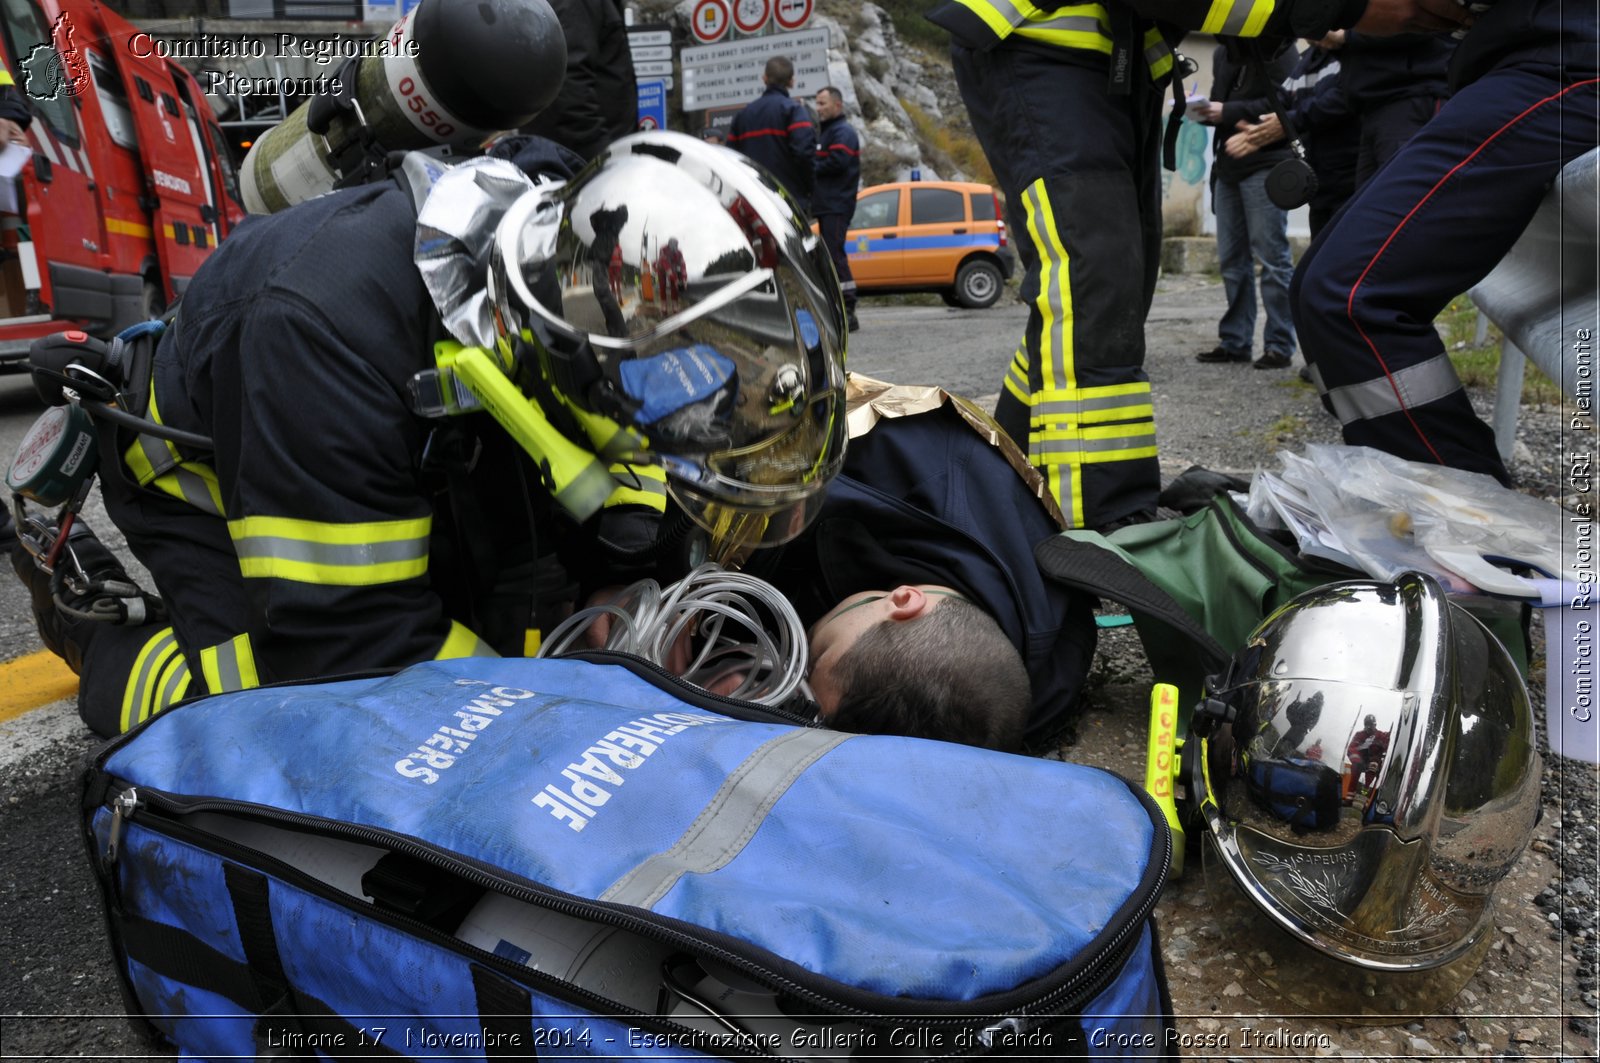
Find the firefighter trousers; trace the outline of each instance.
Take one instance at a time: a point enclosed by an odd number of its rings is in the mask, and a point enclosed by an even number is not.
[[[1597,83],[1591,80],[1568,85],[1534,69],[1497,69],[1457,93],[1368,184],[1362,186],[1304,256],[1291,290],[1298,335],[1326,406],[1339,418],[1347,444],[1369,446],[1406,459],[1489,474],[1510,483],[1490,429],[1475,413],[1433,323],[1436,315],[1490,272],[1518,238],[1563,165],[1596,146]]]
[[[1144,324],[1156,285],[1160,245],[1160,90],[1146,77],[1136,77],[1128,94],[1109,92],[1106,69],[1005,45],[983,52],[952,45],[954,71],[978,139],[1006,195],[1008,224],[1023,264],[1021,297],[1029,308],[1028,323],[1002,384],[995,416],[1044,476],[1071,526],[1095,528],[1154,511],[1160,483],[1149,381],[1144,371]]]

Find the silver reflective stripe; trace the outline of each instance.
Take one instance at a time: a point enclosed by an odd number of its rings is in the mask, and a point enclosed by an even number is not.
[[[1055,233],[1050,223],[1054,220],[1046,208],[1043,178],[1023,192],[1030,238],[1034,244],[1041,263],[1040,280],[1041,296],[1045,301],[1039,344],[1041,364],[1053,374],[1043,377],[1045,385],[1068,389],[1073,384],[1071,336],[1072,321],[1066,311],[1062,293],[1069,282],[1067,261],[1057,253]]]
[[[1032,448],[1040,457],[1063,454],[1095,453],[1155,446],[1155,436],[1153,430],[1124,436],[1076,440],[1036,440]]]
[[[222,515],[215,502],[204,478],[179,465],[170,473],[184,501],[205,513],[216,516]]]
[[[164,656],[169,648],[176,645],[177,641],[174,630],[169,627],[142,654],[142,663],[138,674],[133,681],[132,688],[134,692],[133,699],[134,724],[142,718],[139,714],[149,701],[149,695],[153,685],[158,679],[158,666],[166,664]]]
[[[1098,19],[1093,17],[1079,16],[1064,16],[1045,20],[1027,20],[1024,28],[1031,30],[1049,30],[1095,34],[1104,36],[1104,31]]]
[[[732,861],[751,840],[775,803],[811,764],[853,736],[847,733],[821,730],[795,730],[763,744],[732,772],[697,818],[670,849],[650,857],[612,884],[597,899],[648,908],[665,896],[683,875],[693,873],[702,874],[717,870]]]
[[[174,659],[168,670],[167,677],[150,706],[150,714],[154,715],[180,700],[186,691],[190,677],[189,665],[180,652]]]
[[[1327,391],[1322,378],[1319,368],[1308,360],[1305,367],[1307,376],[1314,385],[1320,395],[1325,395]]]
[[[362,566],[411,561],[427,560],[430,539],[425,535],[409,539],[363,543],[340,544],[277,536],[249,535],[235,540],[236,553],[241,561],[266,559],[335,566]]]
[[[1151,406],[1151,399],[1147,390],[1132,394],[1096,397],[1073,400],[1053,400],[1034,403],[1033,415],[1038,418],[1078,420],[1086,413],[1134,407],[1143,407],[1148,410]]]
[[[1355,384],[1338,387],[1325,392],[1342,424],[1378,417],[1422,406],[1448,396],[1462,387],[1453,365],[1446,354],[1441,353],[1423,362],[1382,377]]]
[[[216,676],[220,689],[211,693],[229,692],[241,690],[244,686],[241,678],[238,657],[232,643],[226,643],[216,648]]]
[[[1237,36],[1242,33],[1252,11],[1254,4],[1253,0],[1235,0],[1223,25],[1216,33],[1227,36]]]
[[[1144,53],[1147,64],[1153,67],[1166,58],[1172,55],[1172,49],[1164,40],[1148,47]]]
[[[178,459],[164,441],[150,435],[142,434],[136,437],[137,444],[156,477],[166,473],[178,464]]]

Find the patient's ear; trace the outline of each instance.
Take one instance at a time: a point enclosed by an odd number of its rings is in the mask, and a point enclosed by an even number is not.
[[[931,605],[929,596],[916,586],[902,585],[889,592],[889,603],[888,616],[890,620],[904,621],[914,619],[924,614]]]

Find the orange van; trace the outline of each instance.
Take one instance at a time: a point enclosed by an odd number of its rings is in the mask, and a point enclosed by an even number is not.
[[[999,197],[989,184],[935,181],[909,181],[867,187],[858,194],[857,205],[845,242],[856,285],[862,293],[904,291],[936,291],[952,306],[984,308],[995,304],[1014,268],[1015,257],[1009,246]]]

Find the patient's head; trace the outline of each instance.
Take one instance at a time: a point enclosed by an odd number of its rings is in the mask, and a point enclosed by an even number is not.
[[[1017,749],[1032,705],[1028,675],[1018,651],[989,614],[951,588],[934,585],[903,585],[887,591],[866,591],[848,596],[811,628],[809,684],[826,721],[840,730],[930,738],[1006,750]]]

